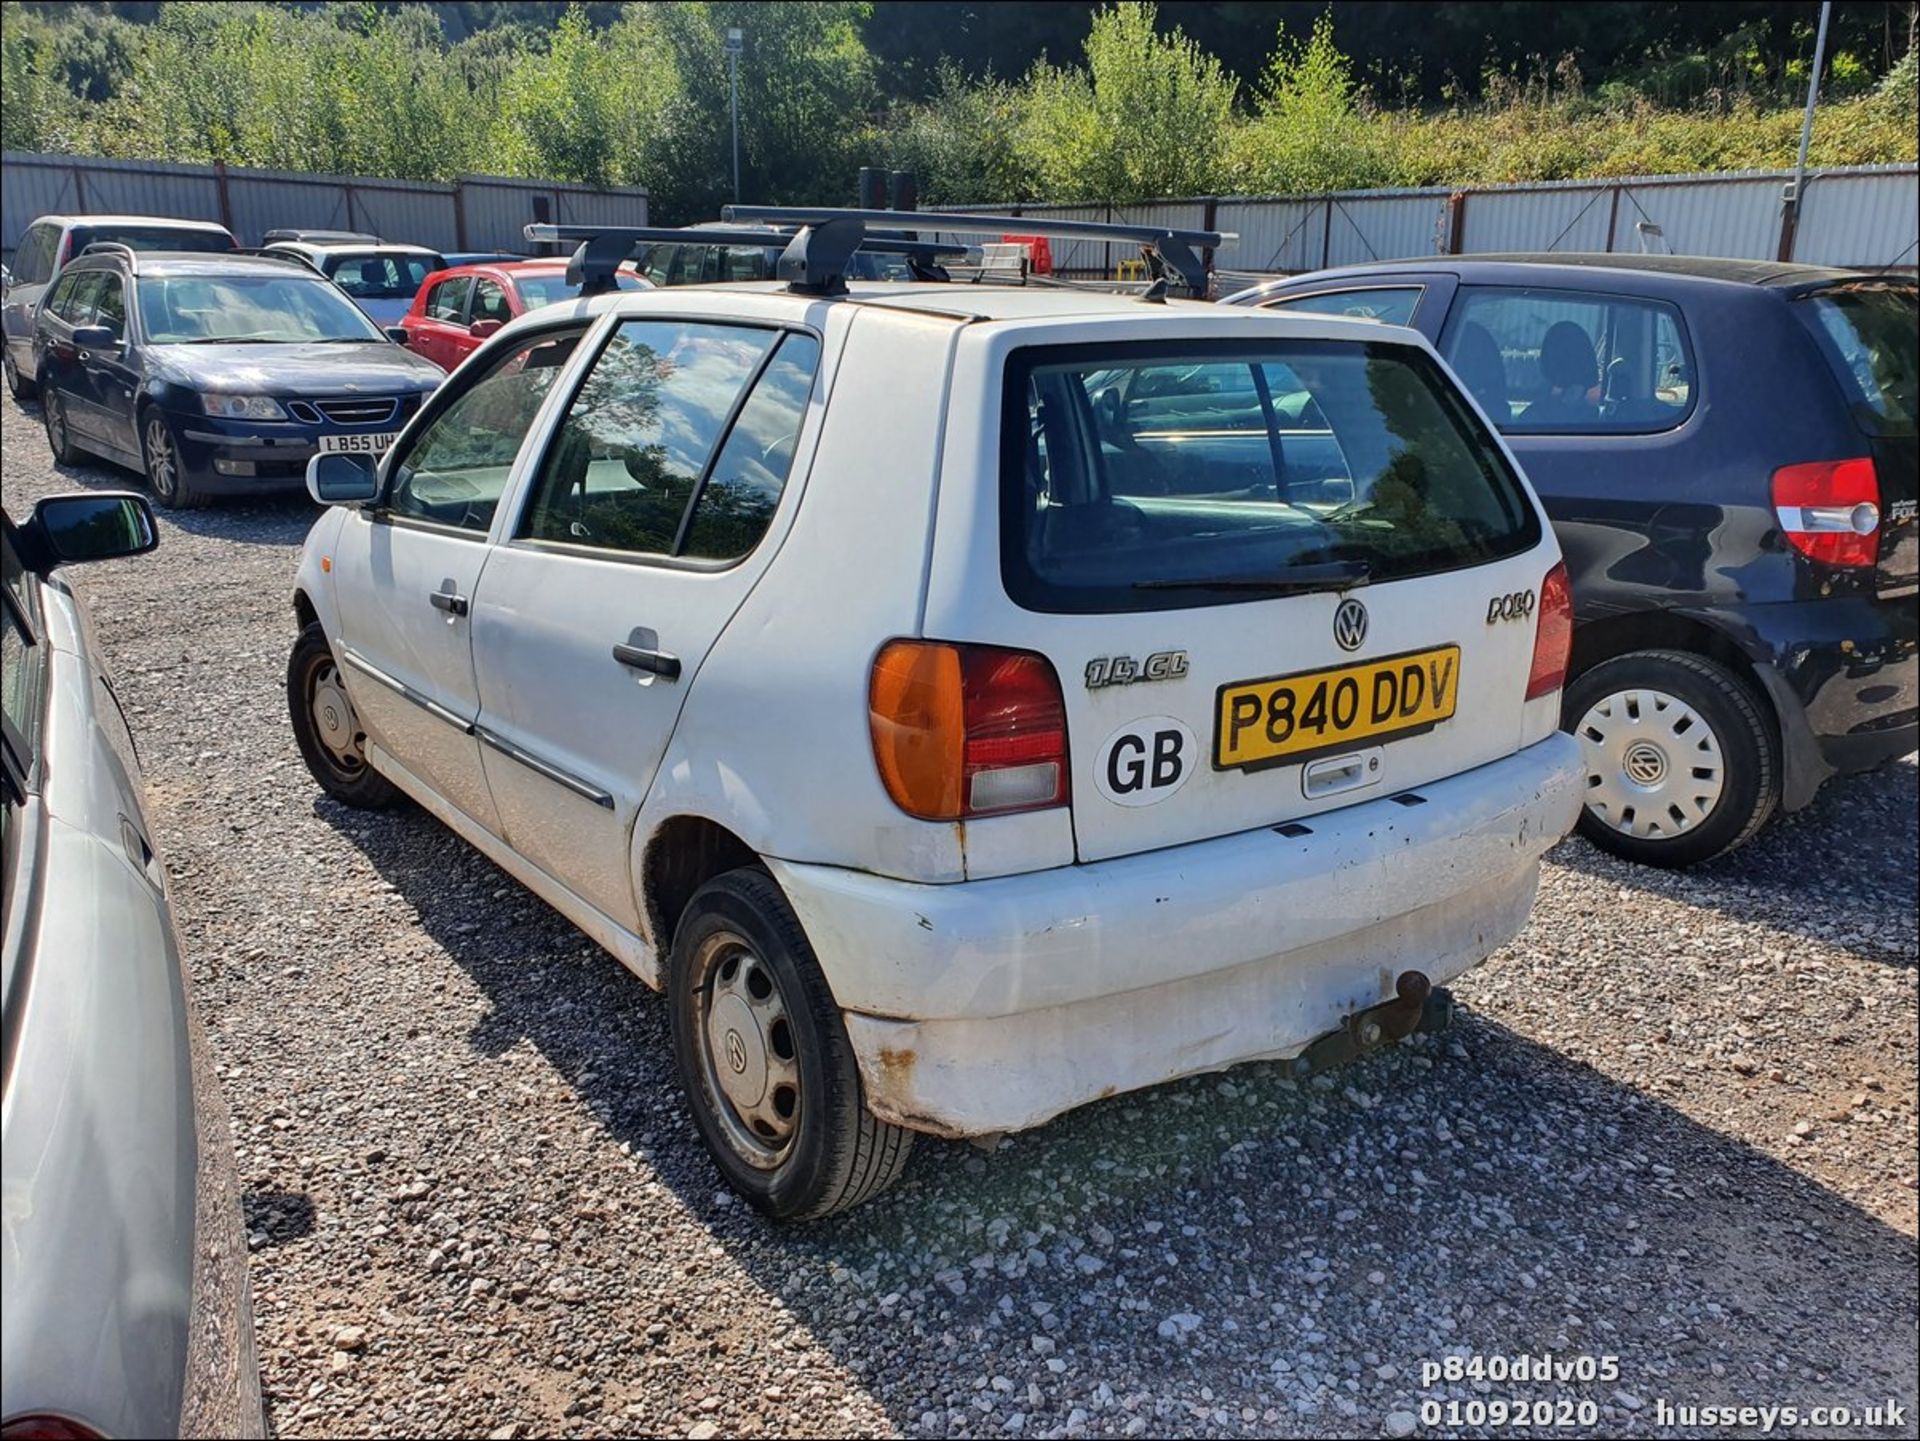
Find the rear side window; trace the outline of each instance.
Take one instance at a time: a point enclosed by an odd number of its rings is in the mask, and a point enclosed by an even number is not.
[[[1542,531],[1532,504],[1489,433],[1425,351],[1364,341],[1225,342],[1173,351],[1157,343],[1021,350],[1008,363],[1003,424],[1002,564],[1008,593],[1027,609],[1068,613],[1136,611],[1218,604],[1270,593],[1299,567],[1352,566],[1377,582],[1455,569],[1523,552],[1538,543]]]
[[[617,329],[579,390],[548,452],[520,531],[524,537],[651,556],[730,560],[752,550],[769,521],[786,475],[819,352],[814,337],[743,326],[675,321],[629,321]]]
[[[1410,324],[1422,293],[1422,287],[1403,286],[1335,291],[1296,297],[1286,297],[1269,303],[1266,308],[1374,320],[1381,323],[1402,326]]]
[[[1679,311],[1668,303],[1644,298],[1547,289],[1470,286],[1461,289],[1440,347],[1449,364],[1501,430],[1511,434],[1647,434],[1674,428],[1692,412],[1696,389],[1691,355]]]
[[[1920,366],[1920,292],[1909,286],[1864,283],[1823,291],[1793,302],[1792,309],[1813,334],[1825,359],[1847,396],[1853,416],[1862,429],[1873,436],[1915,436]]]
[[[462,276],[439,282],[430,293],[425,311],[427,318],[448,322],[457,322],[461,319],[473,277]]]
[[[13,269],[15,282],[21,284],[36,284],[46,281],[52,273],[54,253],[60,228],[49,224],[39,224],[30,228],[19,247]]]

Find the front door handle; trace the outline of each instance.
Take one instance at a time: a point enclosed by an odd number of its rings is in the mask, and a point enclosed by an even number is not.
[[[616,643],[613,648],[612,653],[615,659],[628,667],[655,675],[667,680],[677,680],[681,673],[681,663],[678,657],[657,649],[648,648],[625,643]]]
[[[429,595],[430,602],[434,607],[455,616],[464,616],[468,614],[469,604],[467,597],[451,592],[434,592]]]

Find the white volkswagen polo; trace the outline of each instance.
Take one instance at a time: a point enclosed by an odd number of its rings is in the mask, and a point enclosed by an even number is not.
[[[1433,1023],[1447,982],[1514,935],[1528,917],[1541,856],[1574,822],[1582,774],[1577,744],[1556,725],[1572,616],[1552,530],[1500,439],[1417,333],[1368,323],[1055,289],[841,283],[801,255],[795,282],[604,295],[516,320],[456,371],[384,458],[318,457],[308,483],[329,508],[310,533],[299,569],[288,703],[303,756],[328,794],[359,807],[411,796],[668,996],[677,1065],[700,1130],[729,1183],[770,1215],[812,1217],[870,1198],[900,1173],[915,1131],[962,1137],[1024,1128],[1111,1094],[1255,1059],[1339,1060]]]

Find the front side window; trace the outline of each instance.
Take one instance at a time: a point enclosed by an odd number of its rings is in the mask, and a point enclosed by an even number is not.
[[[1068,613],[1140,611],[1226,603],[1276,591],[1296,569],[1340,567],[1374,583],[1454,569],[1524,552],[1541,538],[1537,514],[1492,437],[1425,351],[1365,341],[1233,342],[1177,348],[1144,343],[1019,351],[1008,364],[1003,415],[1002,566],[1008,593],[1028,609]]]
[[[443,281],[437,284],[430,293],[425,312],[428,318],[449,323],[459,323],[464,312],[468,292],[472,284],[472,276],[460,276]]]
[[[126,313],[125,308],[124,283],[119,275],[108,272],[101,274],[99,290],[96,295],[90,324],[108,327],[117,341],[124,338]]]
[[[49,290],[43,308],[51,315],[72,323],[69,312],[74,291],[85,272],[69,271],[61,276]]]
[[[501,286],[495,282],[484,278],[478,278],[475,283],[474,298],[471,316],[472,321],[495,320],[503,324],[513,318],[509,303]]]
[[[486,534],[517,454],[538,410],[584,332],[578,329],[529,339],[493,363],[477,380],[460,391],[395,458],[386,504],[390,514]]]
[[[773,330],[711,323],[635,320],[619,326],[578,392],[547,456],[520,532],[523,537],[657,556],[692,555],[725,560],[749,550],[766,523],[790,462],[792,441],[817,357],[817,343]],[[710,468],[723,479],[699,520],[700,551],[689,550],[690,517]],[[743,403],[742,396],[760,375],[762,386]]]
[[[149,344],[227,344],[307,342],[382,341],[383,335],[361,311],[318,277],[290,271],[270,274],[143,276],[138,298],[141,325]]]
[[[1266,308],[1373,320],[1381,323],[1402,326],[1410,324],[1422,293],[1421,287],[1403,286],[1337,291],[1294,297],[1286,297],[1270,302]]]
[[[1697,387],[1678,309],[1665,302],[1643,298],[1546,289],[1464,286],[1451,315],[1440,348],[1452,368],[1500,429],[1510,434],[1647,434],[1674,428],[1691,412]]]
[[[78,327],[88,324],[101,291],[104,274],[96,269],[79,272],[74,278],[74,283],[56,314],[71,326]]]

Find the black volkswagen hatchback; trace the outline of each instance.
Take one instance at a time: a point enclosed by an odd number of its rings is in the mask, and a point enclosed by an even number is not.
[[[133,251],[119,246],[94,246],[64,269],[36,316],[33,348],[49,445],[62,463],[86,451],[144,472],[156,501],[171,508],[200,506],[217,496],[302,490],[307,458],[324,451],[380,454],[444,376],[437,366],[394,342],[331,283],[294,259]]]
[[[1913,278],[1772,263],[1664,256],[1532,255],[1390,261],[1284,279],[1233,295],[1225,303],[1347,315],[1416,328],[1430,337],[1517,455],[1551,516],[1571,574],[1577,622],[1563,724],[1582,739],[1589,770],[1583,834],[1616,854],[1659,865],[1685,865],[1721,854],[1752,836],[1775,810],[1805,807],[1824,780],[1905,754],[1916,746],[1916,597],[1920,584],[1916,427],[1920,318]]]

